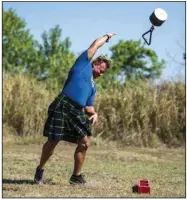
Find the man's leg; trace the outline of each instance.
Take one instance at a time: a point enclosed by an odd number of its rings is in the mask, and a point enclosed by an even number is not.
[[[84,138],[79,141],[81,142],[79,142],[74,154],[74,166],[73,175],[79,176],[81,174],[81,170],[86,156],[87,150],[89,146],[90,142],[90,138],[86,136]]]
[[[47,141],[43,146],[42,153],[39,166],[36,169],[35,175],[34,178],[34,182],[37,184],[43,184],[43,178],[44,166],[50,157],[54,152],[54,150],[56,146],[58,143],[59,142],[51,141]]]
[[[88,182],[86,182],[81,174],[81,170],[84,162],[88,147],[90,143],[90,138],[86,136],[84,138],[79,141],[81,142],[79,142],[74,154],[74,167],[73,174],[70,179],[70,184],[85,184]]]
[[[58,143],[57,141],[48,141],[43,145],[42,152],[42,153],[39,166],[37,166],[41,169],[43,169],[45,165],[49,158],[53,155],[54,151],[55,148]]]

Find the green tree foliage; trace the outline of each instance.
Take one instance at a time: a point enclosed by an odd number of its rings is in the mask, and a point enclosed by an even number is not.
[[[158,58],[155,52],[142,46],[140,41],[126,41],[120,40],[117,44],[111,47],[112,55],[111,57],[113,61],[113,72],[118,73],[118,75],[123,75],[124,72],[126,81],[128,80],[145,79],[152,79],[159,78],[161,74],[165,62],[164,60],[158,61]]]
[[[9,9],[8,11],[3,11],[3,69],[5,73],[24,73],[28,75],[33,76],[39,80],[45,82],[48,87],[52,87],[57,88],[62,86],[66,78],[68,70],[73,64],[75,60],[75,56],[70,50],[71,43],[68,37],[61,41],[62,31],[58,25],[56,27],[44,32],[42,35],[42,44],[39,44],[39,42],[33,39],[33,37],[26,28],[26,22],[17,15],[13,9]]]
[[[36,58],[37,53],[35,49],[35,46],[37,43],[33,38],[28,29],[26,29],[26,22],[18,16],[14,10],[10,9],[7,11],[3,11],[3,36],[2,40],[3,44],[3,70],[6,72],[10,73],[14,73],[22,71],[26,68],[30,66],[34,65]]]
[[[39,68],[37,70],[39,71],[36,71],[36,67],[33,71],[37,76],[40,80],[45,80],[48,86],[51,86],[55,88],[58,87],[62,87],[63,84],[67,76],[67,74],[70,68],[73,64],[75,60],[75,56],[70,50],[71,43],[69,38],[68,37],[61,41],[62,31],[58,25],[48,31],[49,32],[45,31],[42,35],[43,44],[40,44],[38,50],[38,64]]]

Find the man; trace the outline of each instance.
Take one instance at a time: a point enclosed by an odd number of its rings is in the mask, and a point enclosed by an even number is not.
[[[44,170],[44,166],[50,157],[54,152],[54,150],[59,141],[64,140],[72,143],[76,143],[77,145],[74,155],[74,168],[72,176],[70,178],[70,184],[85,184],[86,182],[81,174],[81,170],[84,162],[87,151],[89,145],[91,133],[91,129],[90,125],[96,123],[98,116],[94,109],[93,104],[94,99],[96,91],[95,82],[94,84],[93,78],[95,79],[101,76],[110,66],[110,61],[106,57],[100,56],[91,63],[90,61],[98,49],[107,42],[110,41],[108,40],[116,34],[114,33],[108,33],[102,37],[97,39],[92,43],[90,47],[79,56],[71,69],[70,68],[69,74],[62,91],[50,105],[48,109],[48,117],[45,124],[44,129],[44,136],[48,137],[47,142],[43,146],[42,153],[39,165],[36,169],[34,180],[36,184],[42,184],[43,182],[42,178]],[[88,119],[87,114],[89,117]]]

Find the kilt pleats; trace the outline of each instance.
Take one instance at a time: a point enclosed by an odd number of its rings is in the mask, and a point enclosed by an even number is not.
[[[67,97],[60,93],[50,105],[48,109],[48,117],[45,123],[44,128],[43,135],[49,138],[47,139],[57,141],[64,140],[68,142],[74,143],[78,143],[81,138],[85,136],[91,136],[91,126],[83,107],[82,107]]]

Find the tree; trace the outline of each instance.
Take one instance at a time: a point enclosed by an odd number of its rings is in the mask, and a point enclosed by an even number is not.
[[[160,77],[161,75],[162,70],[164,67],[165,62],[164,60],[158,61],[158,58],[156,54],[153,50],[148,49],[141,45],[140,41],[126,41],[120,40],[117,44],[111,47],[112,55],[111,57],[113,61],[114,71],[119,75],[125,74],[125,80],[133,80],[141,78],[142,79],[155,79]]]
[[[33,71],[37,76],[40,80],[45,80],[48,86],[56,88],[57,87],[62,87],[63,84],[67,76],[67,74],[70,68],[73,64],[75,60],[75,56],[70,50],[71,43],[69,38],[68,37],[61,41],[62,31],[58,25],[48,31],[49,32],[45,31],[42,35],[43,44],[40,44],[38,50],[38,59],[39,69],[37,72],[33,67]]]
[[[5,12],[3,8],[3,36],[2,40],[3,44],[3,53],[2,51],[3,59],[3,70],[7,73],[14,73],[24,71],[24,69],[31,65],[35,63],[35,61],[37,53],[35,49],[37,43],[34,39],[33,41],[33,36],[30,34],[28,29],[26,29],[26,23],[24,20],[17,16],[16,12],[14,10],[10,9],[6,11]]]
[[[39,44],[39,42],[33,39],[33,37],[26,28],[26,22],[18,16],[14,10],[10,9],[7,11],[3,11],[3,69],[5,73],[24,73],[37,78],[37,79],[46,83],[48,87],[52,87],[56,88],[61,86],[65,80],[69,69],[75,61],[75,56],[70,50],[71,43],[68,37],[61,41],[62,31],[58,25],[56,27],[44,32],[42,35],[43,44]]]

